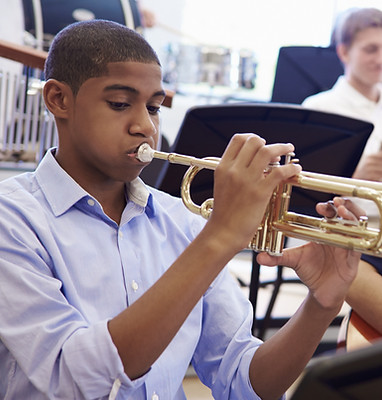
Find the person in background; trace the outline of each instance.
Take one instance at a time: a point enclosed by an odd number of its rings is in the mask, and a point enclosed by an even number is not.
[[[143,27],[148,28],[154,27],[156,24],[156,16],[154,12],[146,8],[141,8],[141,15],[142,23]]]
[[[347,10],[339,19],[333,31],[332,42],[336,47],[337,53],[344,67],[344,75],[339,77],[332,89],[309,97],[301,104],[305,107],[326,112],[338,113],[350,117],[365,120],[374,124],[374,129],[366,145],[362,156],[353,176],[354,178],[378,181],[382,181],[382,99],[381,92],[382,70],[382,11],[374,8],[358,8]]]
[[[133,0],[131,1],[136,1],[137,7],[140,13],[141,25],[144,28],[151,28],[155,26],[156,24],[156,16],[154,12],[150,9],[145,6],[140,0]]]
[[[337,113],[350,117],[365,120],[374,124],[374,129],[366,145],[361,158],[353,174],[353,178],[377,181],[382,181],[382,98],[381,94],[382,68],[382,11],[374,8],[353,8],[340,15],[333,30],[331,44],[335,46],[339,57],[344,67],[344,75],[339,77],[332,89],[309,97],[301,104],[305,107],[327,112]],[[382,285],[382,271],[381,258],[363,255],[359,267],[357,276],[349,291],[346,300],[353,310],[382,335],[382,293],[380,289]],[[378,210],[372,202],[358,199],[358,203],[367,213],[372,224],[378,224],[380,220]]]
[[[214,174],[214,208],[207,222],[187,210],[181,200],[144,184],[139,175],[147,163],[136,158],[138,148],[145,143],[155,149],[159,134],[159,110],[165,96],[160,63],[154,51],[144,38],[133,30],[110,21],[95,20],[70,25],[57,34],[50,48],[45,67],[44,101],[55,117],[59,138],[57,148],[50,149],[34,172],[22,174],[0,183],[0,316],[0,397],[12,399],[146,399],[185,400],[182,382],[191,361],[201,381],[211,388],[214,398],[221,400],[278,399],[297,378],[314,353],[325,331],[340,310],[349,287],[357,272],[359,255],[354,251],[311,243],[285,250],[280,257],[260,252],[257,260],[263,265],[285,265],[293,268],[310,290],[300,307],[284,327],[263,343],[252,335],[252,307],[225,266],[239,252],[248,245],[260,225],[274,188],[280,183],[300,172],[300,165],[288,164],[264,173],[270,164],[294,149],[293,144],[268,144],[256,134],[237,134],[232,137]],[[353,218],[362,212],[350,203],[337,205],[342,218]]]

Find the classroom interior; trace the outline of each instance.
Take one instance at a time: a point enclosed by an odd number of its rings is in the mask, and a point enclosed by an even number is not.
[[[374,7],[382,9],[379,0],[325,0],[318,2],[307,2],[303,0],[277,0],[263,1],[236,0],[235,5],[215,0],[208,1],[196,0],[144,0],[142,5],[154,13],[156,21],[154,26],[142,29],[142,34],[155,49],[162,63],[164,84],[168,94],[168,105],[161,108],[162,150],[182,152],[199,157],[220,155],[229,138],[237,130],[269,134],[269,141],[283,140],[295,141],[297,155],[304,169],[314,172],[327,173],[350,177],[359,157],[332,157],[339,149],[329,149],[319,141],[312,141],[313,152],[299,153],[298,144],[305,145],[303,135],[307,125],[313,130],[326,129],[328,119],[309,118],[299,105],[307,96],[330,88],[343,72],[343,68],[330,44],[331,29],[339,12],[351,7]],[[13,0],[0,0],[2,12],[0,16],[0,180],[35,168],[46,150],[57,143],[55,127],[51,116],[42,111],[41,84],[43,78],[35,63],[40,63],[55,31],[69,22],[55,14],[54,3],[46,0],[31,1]],[[253,333],[266,340],[286,322],[299,306],[308,291],[293,272],[285,267],[271,268],[257,265],[254,251],[244,250],[228,264],[228,268],[252,303],[255,317]],[[126,16],[122,0],[85,2],[68,0],[61,2],[60,14],[63,10],[74,19],[104,18],[103,10],[108,17],[125,20]],[[144,180],[177,196],[184,170],[167,169],[160,164],[156,164],[144,172]],[[341,323],[351,308],[346,304],[325,334],[315,356],[320,357],[331,357],[336,354]],[[200,381],[191,366],[184,381],[184,389],[189,400],[213,399],[211,393]],[[367,139],[370,127],[366,125],[346,140],[338,145],[354,149]],[[301,193],[296,195],[296,208],[311,211],[314,203],[322,199],[320,195],[312,198]],[[7,47],[10,43],[18,46],[21,53],[36,49],[33,65],[26,69],[27,58]],[[336,132],[352,129],[347,122],[332,117]],[[201,184],[202,188],[195,198],[201,202],[212,190]],[[305,240],[289,238],[286,246],[300,245]],[[228,114],[230,118],[223,128],[219,121]],[[27,120],[29,126],[27,135],[21,130]],[[322,137],[337,134],[329,129]],[[296,387],[292,387],[286,398],[291,398]],[[38,12],[41,18],[39,27],[35,20]],[[206,175],[205,182],[212,182],[211,175]],[[29,75],[27,81],[22,81],[26,70]],[[189,146],[191,136],[195,144]],[[316,152],[322,152],[319,160]],[[20,96],[24,96],[20,106]]]

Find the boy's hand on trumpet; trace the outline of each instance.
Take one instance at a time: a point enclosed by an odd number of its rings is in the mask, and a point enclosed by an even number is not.
[[[285,249],[280,257],[271,256],[266,253],[262,253],[258,255],[257,259],[260,264],[270,266],[281,265],[290,267],[294,269],[301,280],[305,283],[314,299],[324,308],[338,308],[342,305],[348,290],[356,275],[361,253],[337,247],[310,242],[301,246]],[[358,220],[356,219],[366,213],[350,200],[340,197],[336,197],[330,202],[317,204],[316,209],[320,214],[328,218],[339,217],[350,220]]]
[[[214,179],[214,202],[213,211],[207,224],[215,229],[222,243],[235,245],[237,252],[248,246],[262,220],[274,188],[281,182],[301,172],[301,167],[295,164],[281,165],[277,168],[273,168],[269,173],[265,173],[271,163],[278,162],[281,156],[294,151],[293,144],[278,144],[266,145],[265,140],[254,134],[238,134],[233,136],[215,172]]]

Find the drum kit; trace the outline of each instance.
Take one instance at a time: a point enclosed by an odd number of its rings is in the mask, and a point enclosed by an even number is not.
[[[245,49],[235,50],[225,47],[220,46],[198,45],[183,43],[171,43],[167,46],[164,67],[164,81],[176,88],[181,84],[195,84],[204,83],[211,87],[219,86],[228,87],[232,89],[253,89],[255,84],[257,61],[253,51]]]

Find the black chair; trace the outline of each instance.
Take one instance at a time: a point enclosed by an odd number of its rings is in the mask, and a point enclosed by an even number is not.
[[[334,85],[338,77],[344,73],[343,66],[338,57],[334,47],[294,46],[280,47],[271,99],[271,102],[297,104],[301,104],[305,98],[323,91],[328,90]],[[260,337],[264,337],[271,321],[271,316],[280,287],[284,283],[297,283],[300,281],[293,279],[285,279],[283,276],[283,266],[277,267],[277,275],[275,281],[260,282],[258,287],[265,287],[269,285],[274,285],[274,287],[264,318],[260,324],[258,334]]]
[[[382,391],[382,343],[380,341],[372,345],[361,349],[346,353],[321,357],[311,362],[296,389],[290,398],[292,400],[344,400],[348,399],[359,400],[380,400]]]
[[[273,102],[301,104],[305,98],[316,93],[330,89],[334,84],[339,76],[343,74],[343,67],[337,55],[334,47],[291,46],[280,48],[278,58],[271,100]]]

